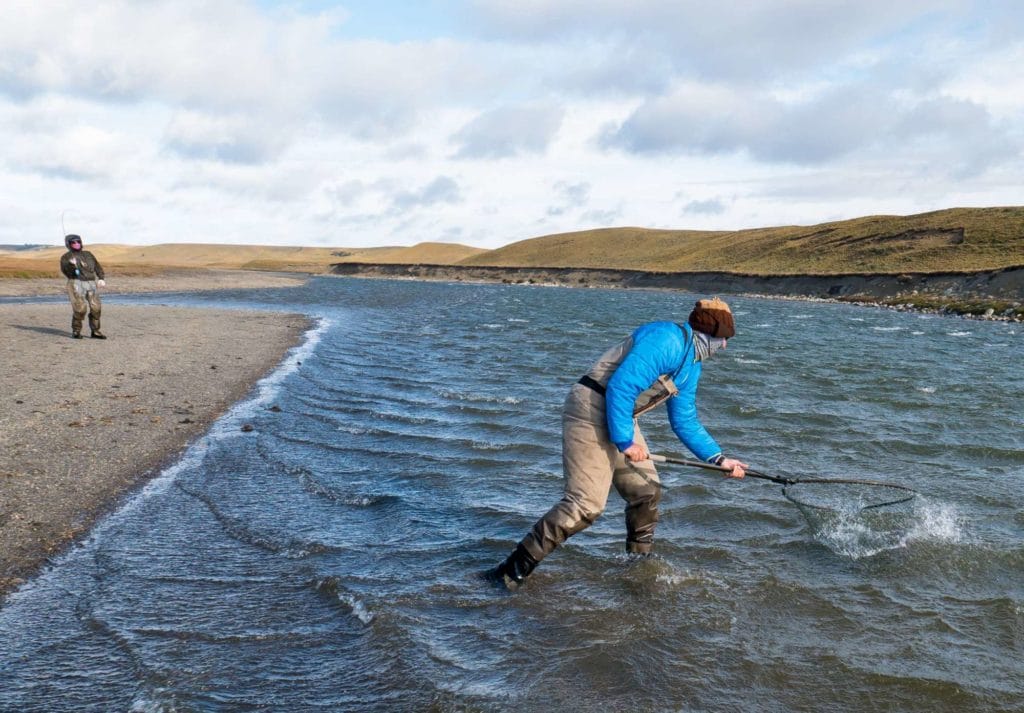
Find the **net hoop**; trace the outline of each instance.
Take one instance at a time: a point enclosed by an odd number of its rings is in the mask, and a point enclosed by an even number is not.
[[[915,490],[907,486],[870,480],[848,479],[806,478],[786,483],[783,487],[782,492],[787,499],[799,506],[825,511],[835,510],[833,506],[814,503],[798,497],[790,492],[790,488],[802,485],[856,485],[881,490],[894,491],[893,496],[883,501],[862,506],[860,511],[894,506],[906,503],[917,497],[919,493]]]

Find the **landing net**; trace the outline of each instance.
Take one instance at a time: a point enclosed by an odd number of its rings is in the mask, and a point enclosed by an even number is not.
[[[918,505],[919,497],[915,491],[904,486],[869,481],[808,479],[784,485],[783,492],[784,496],[796,505],[818,539],[835,552],[855,558],[902,546],[919,523]]]
[[[917,497],[917,493],[913,489],[899,485],[862,480],[824,479],[805,479],[787,483],[782,490],[785,497],[804,510],[836,511],[853,514],[871,510],[892,508],[909,503]]]

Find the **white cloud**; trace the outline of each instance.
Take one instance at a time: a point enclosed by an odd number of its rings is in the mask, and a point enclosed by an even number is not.
[[[704,200],[691,200],[684,205],[682,211],[682,215],[693,214],[719,215],[725,212],[726,206],[724,202],[719,198],[712,198]]]
[[[558,130],[562,120],[562,110],[558,105],[544,103],[518,106],[506,106],[484,112],[473,119],[459,130],[453,137],[453,142],[459,146],[455,157],[462,158],[503,158],[523,153],[543,154]]]
[[[9,220],[0,238],[50,236],[61,210],[75,207],[80,231],[123,242],[203,241],[371,245],[453,238],[488,247],[538,234],[619,224],[659,227],[728,228],[784,223],[808,223],[880,212],[917,212],[955,205],[1018,202],[1024,140],[1024,42],[1018,33],[1024,13],[1016,4],[926,0],[819,3],[815,0],[765,0],[712,4],[696,0],[460,0],[435,6],[454,15],[419,32],[395,33],[405,11],[396,3],[377,36],[357,5],[314,3],[321,11],[257,0],[98,0],[93,3],[41,0],[17,3],[0,26],[0,201]]]
[[[401,214],[413,209],[433,206],[439,204],[452,204],[457,203],[461,200],[459,186],[455,180],[447,176],[439,176],[427,184],[413,190],[405,190],[397,192],[392,198],[392,209]]]
[[[212,115],[195,112],[181,112],[173,117],[165,132],[165,144],[168,149],[186,158],[208,159],[234,163],[243,163],[259,164],[275,157],[282,149],[283,138],[270,126],[254,121],[248,115]]]

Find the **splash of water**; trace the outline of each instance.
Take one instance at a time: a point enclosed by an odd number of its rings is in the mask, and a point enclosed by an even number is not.
[[[923,542],[956,544],[963,540],[964,524],[955,506],[918,497],[912,506],[904,508],[866,510],[854,509],[824,511],[801,509],[816,539],[835,553],[853,559],[870,557],[885,551],[906,548],[915,543]]]

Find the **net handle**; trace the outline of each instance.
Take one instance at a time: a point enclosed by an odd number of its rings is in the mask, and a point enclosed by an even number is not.
[[[731,468],[704,462],[667,457],[662,455],[654,454],[648,454],[651,461],[658,463],[667,463],[718,471],[727,473],[732,472]],[[744,469],[747,476],[761,479],[784,485],[790,485],[797,484],[798,480],[776,476],[769,475],[752,469]]]

